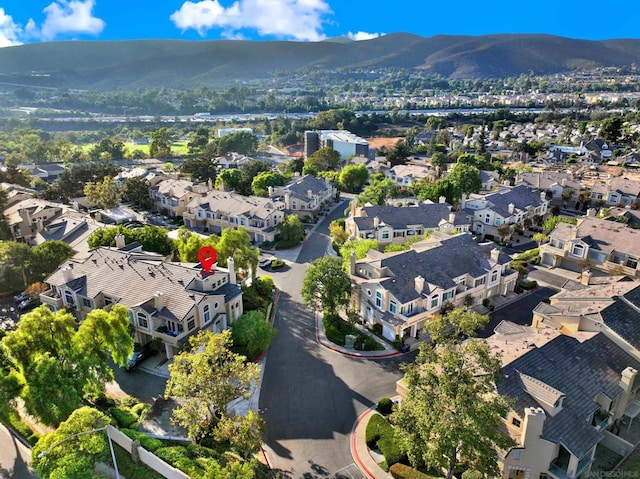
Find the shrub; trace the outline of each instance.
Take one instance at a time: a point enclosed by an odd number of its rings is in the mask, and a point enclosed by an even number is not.
[[[401,461],[405,458],[405,455],[401,449],[390,426],[382,432],[381,438],[378,441],[378,447],[384,456],[386,461],[389,466]]]
[[[490,304],[490,300],[489,298],[485,298],[482,300],[482,304],[484,307],[488,307]]]
[[[525,281],[521,280],[519,283],[520,287],[526,290],[530,290],[538,286],[536,281]]]
[[[433,479],[433,477],[416,470],[404,464],[399,463],[395,463],[389,468],[389,472],[394,479]]]
[[[366,434],[365,432],[367,446],[374,449],[380,437],[380,433],[382,429],[388,425],[384,417],[377,414],[373,414],[370,418],[366,428]]]
[[[131,407],[131,412],[137,416],[138,418],[142,418],[150,406],[148,404],[144,403],[138,403]]]
[[[138,421],[138,417],[127,409],[114,407],[109,409],[109,412],[116,421],[119,427],[123,428],[132,429],[132,425]]]
[[[215,450],[203,446],[198,444],[193,443],[188,445],[187,446],[187,453],[190,457],[194,459],[199,458],[216,458],[219,456]]]
[[[381,399],[380,400],[377,405],[377,411],[381,414],[386,415],[384,416],[388,415],[392,412],[393,404],[393,403],[391,399],[387,397]]]
[[[123,433],[133,440],[138,440],[143,448],[151,452],[154,452],[165,445],[160,439],[147,436],[146,434],[134,430],[128,429],[120,429]]]
[[[240,346],[246,349],[249,360],[255,358],[258,354],[267,349],[269,345],[276,335],[276,331],[265,318],[263,313],[259,311],[250,311],[237,318],[232,325],[232,335],[234,346]]]
[[[484,474],[477,470],[474,469],[470,469],[465,471],[462,473],[462,479],[484,479]]]
[[[524,262],[529,261],[540,256],[540,252],[539,248],[535,248],[526,251],[516,256],[515,260],[519,261],[520,262]]]
[[[126,396],[120,400],[122,406],[126,408],[131,408],[138,404],[138,403],[137,399],[131,396]]]
[[[375,323],[372,327],[373,332],[378,335],[382,335],[382,325],[378,323]]]
[[[158,457],[192,477],[201,477],[204,472],[201,466],[195,461],[188,456],[186,447],[182,446],[172,446],[170,447],[164,447],[155,451],[156,456]]]

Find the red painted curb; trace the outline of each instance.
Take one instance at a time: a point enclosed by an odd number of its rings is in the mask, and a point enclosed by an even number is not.
[[[351,432],[350,443],[353,458],[356,464],[361,471],[366,475],[368,479],[377,479],[377,476],[372,473],[364,464],[360,458],[357,450],[356,443],[356,436],[355,432],[358,427],[365,416],[370,410],[367,410],[359,416],[354,425]]]

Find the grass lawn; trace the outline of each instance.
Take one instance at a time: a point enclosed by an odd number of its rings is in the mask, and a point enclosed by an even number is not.
[[[130,454],[114,442],[114,450],[120,475],[124,476],[128,479],[161,479],[165,477],[141,463],[134,463]],[[110,460],[105,462],[112,467],[112,465]]]
[[[184,156],[188,154],[187,142],[174,142],[171,147],[172,155],[176,157]],[[145,144],[137,145],[130,142],[125,142],[125,150],[129,156],[134,150],[141,150],[145,156],[149,157],[149,144]],[[87,152],[93,148],[96,144],[86,144],[81,146],[82,150]]]

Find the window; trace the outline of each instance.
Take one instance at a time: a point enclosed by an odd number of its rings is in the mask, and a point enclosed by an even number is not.
[[[167,329],[171,332],[177,335],[183,332],[184,330],[183,326],[181,322],[173,321],[169,320],[168,322],[167,320]]]
[[[210,308],[208,304],[206,304],[203,309],[203,312],[204,322],[207,323],[210,321],[211,317]]]
[[[521,425],[521,421],[518,419],[514,417],[513,419],[512,417],[512,425],[517,426],[515,427],[520,427]]]
[[[588,257],[593,260],[598,262],[602,262],[606,260],[606,254],[603,253],[595,250],[589,250]]]
[[[475,287],[481,286],[481,285],[485,284],[486,278],[484,277],[482,277],[475,280]]]
[[[502,224],[502,220],[500,218],[496,218],[495,221],[495,226],[500,226]]]
[[[382,308],[383,299],[382,297],[382,293],[379,291],[377,291],[375,297],[375,303],[376,307],[381,308]]]
[[[498,271],[493,271],[491,275],[491,282],[493,282],[497,281],[498,275]]]
[[[626,262],[626,266],[633,269],[637,269],[638,264],[638,260],[633,258],[628,258]]]
[[[458,284],[462,286],[466,286],[466,278],[463,278],[459,280]]]
[[[382,232],[381,238],[385,240],[388,239],[389,239],[389,232],[387,231],[383,231],[385,232]]]
[[[75,301],[73,293],[70,291],[65,291],[64,295],[65,297],[65,304],[69,306],[73,306],[75,305]]]
[[[138,320],[138,324],[139,326],[144,328],[148,328],[148,321],[146,315],[142,314],[144,313],[139,312],[137,316]]]
[[[215,310],[217,310],[219,307],[219,302],[215,302],[213,308]]]
[[[367,289],[367,295],[370,296],[372,295],[372,291],[369,289]]]
[[[396,314],[397,312],[397,303],[394,301],[390,301],[389,306],[389,311],[392,313]]]
[[[194,329],[195,329],[195,319],[194,317],[190,317],[187,321],[187,329],[190,331]]]
[[[431,298],[431,308],[434,308],[438,306],[439,300],[439,296],[436,295]]]
[[[443,294],[443,301],[445,301],[449,299],[453,298],[454,294],[454,291],[452,290],[450,291],[448,291]]]
[[[582,245],[576,244],[574,244],[572,250],[571,254],[577,257],[583,257],[584,253],[584,248]]]
[[[93,305],[92,301],[86,298],[83,298],[82,301],[84,307],[88,308],[92,308],[93,306]]]

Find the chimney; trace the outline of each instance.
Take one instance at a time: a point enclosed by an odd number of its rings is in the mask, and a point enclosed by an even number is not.
[[[463,209],[466,207],[467,195],[464,193],[461,195],[460,204],[461,209]]]
[[[588,286],[592,275],[591,271],[587,269],[588,270],[584,270],[581,275],[581,284],[585,286]]]
[[[503,182],[503,186],[509,187],[510,185],[510,181],[508,180],[504,180]]]
[[[356,213],[356,209],[357,203],[355,199],[350,202],[350,213],[352,217],[355,217]]]
[[[422,294],[424,290],[425,279],[421,276],[418,276],[414,278],[414,280],[415,290],[420,294]]]
[[[493,249],[492,249],[490,253],[491,255],[491,260],[497,263],[499,259],[499,253],[500,253],[499,249],[495,248]]]
[[[513,214],[515,209],[515,205],[512,203],[511,202],[508,206],[508,210],[509,214]]]
[[[564,186],[566,186],[566,182],[567,182],[566,178],[563,178],[561,181],[561,185]]]
[[[615,419],[619,419],[624,413],[629,403],[634,397],[633,393],[635,380],[637,376],[637,370],[631,367],[628,367],[622,371],[619,385],[624,391],[623,395],[615,411],[613,411]]]
[[[78,202],[77,201],[73,201],[71,205],[74,210],[79,211],[80,211],[80,206]]]
[[[229,257],[227,260],[227,267],[229,275],[229,283],[232,284],[236,284],[237,279],[236,277],[235,266],[235,262],[233,258]]]
[[[308,190],[307,191],[307,197],[311,199],[313,198],[313,193],[311,189],[310,189]]]
[[[446,203],[446,197],[444,196],[439,196],[439,203],[444,204],[442,203]]]
[[[354,250],[352,253],[351,251],[350,257],[349,272],[351,275],[355,275],[356,267],[356,254]]]
[[[209,190],[213,190],[213,183],[211,178],[209,178],[207,182],[208,191]]]
[[[373,223],[374,229],[377,229],[379,227],[380,221],[378,216],[375,216],[373,219]]]
[[[44,219],[40,218],[37,221],[37,231],[41,232],[44,229],[43,220]]]
[[[272,186],[268,186],[268,196],[270,197],[274,196],[274,187]]]
[[[594,208],[588,208],[586,212],[586,216],[589,217],[595,217],[596,215],[596,209]]]
[[[577,226],[572,226],[570,227],[571,231],[571,239],[577,239],[578,234],[578,230]]]
[[[159,291],[155,293],[153,297],[154,301],[154,306],[157,311],[160,311],[164,306],[164,297],[163,293]]]
[[[115,239],[116,248],[120,249],[125,247],[126,245],[126,243],[124,235],[120,234],[121,235],[117,235],[113,238]]]
[[[542,202],[547,201],[546,195],[546,191],[541,191],[540,194],[540,198]]]
[[[455,214],[454,212],[450,212],[448,218],[449,224],[450,222],[453,226],[455,223]]]
[[[524,421],[522,425],[522,433],[520,437],[521,445],[526,445],[529,441],[533,442],[537,442],[542,435],[543,426],[546,418],[546,415],[543,408],[524,408]]]
[[[66,265],[68,266],[63,267],[61,271],[62,271],[64,281],[67,283],[71,282],[74,279],[72,274],[73,270],[70,265]]]

